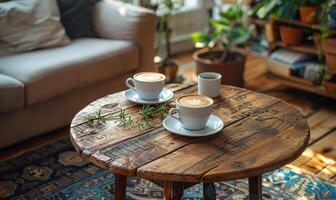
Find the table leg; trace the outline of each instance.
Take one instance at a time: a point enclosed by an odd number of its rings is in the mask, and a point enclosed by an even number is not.
[[[126,198],[126,188],[127,180],[127,176],[116,174],[115,175],[115,200],[125,200]]]
[[[256,176],[248,178],[249,184],[249,195],[251,200],[261,200],[262,198],[262,176],[261,174]]]
[[[206,200],[215,200],[216,198],[216,192],[214,183],[203,183],[203,198]]]
[[[183,183],[173,182],[164,181],[163,185],[165,200],[179,200],[183,195]]]

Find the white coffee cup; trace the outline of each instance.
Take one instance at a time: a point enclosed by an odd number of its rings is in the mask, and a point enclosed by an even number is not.
[[[160,94],[165,85],[165,79],[166,79],[165,75],[160,73],[154,72],[141,72],[134,75],[133,78],[129,78],[126,80],[126,84],[130,89],[134,89],[142,100],[152,100],[157,98]]]
[[[174,118],[178,120],[182,124],[183,128],[190,130],[200,130],[204,128],[205,128],[207,122],[212,112],[214,103],[212,99],[208,97],[200,95],[195,95],[191,94],[189,95],[185,95],[180,97],[176,99],[176,108],[171,108],[169,112],[169,115]],[[189,98],[190,103],[188,103],[188,99],[183,99],[185,98]],[[176,112],[177,114],[179,116],[176,116]],[[197,102],[202,102],[200,103]]]
[[[221,81],[222,77],[221,74],[212,72],[204,72],[198,74],[198,94],[207,96],[213,98],[211,97],[216,97],[220,95],[220,91]]]

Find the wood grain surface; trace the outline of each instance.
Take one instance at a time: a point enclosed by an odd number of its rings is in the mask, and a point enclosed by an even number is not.
[[[133,127],[124,128],[117,125],[113,117],[108,118],[106,125],[92,126],[85,120],[85,116],[98,110],[102,107],[103,116],[112,116],[122,108],[131,115],[137,117],[140,106],[127,101],[122,92],[107,96],[92,103],[79,112],[72,121],[70,138],[75,148],[84,158],[97,165],[118,174],[126,176],[139,176],[150,180],[163,181],[168,187],[171,182],[209,182],[242,178],[256,177],[263,173],[276,169],[294,160],[301,154],[308,144],[309,140],[309,127],[306,120],[300,111],[279,99],[259,93],[244,89],[231,86],[222,86],[220,96],[215,99],[214,113],[224,121],[225,127],[220,133],[210,137],[196,138],[191,138],[174,135],[162,127],[162,119],[155,119],[151,127],[143,130]],[[196,86],[175,84],[167,86],[174,91],[174,99],[181,95],[198,92]],[[167,190],[166,196],[180,196]],[[169,105],[174,106],[174,100]],[[176,187],[172,184],[170,188]]]

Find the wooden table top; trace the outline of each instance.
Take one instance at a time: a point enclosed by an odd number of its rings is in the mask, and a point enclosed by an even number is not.
[[[310,135],[307,121],[299,111],[282,100],[246,89],[229,86],[222,86],[220,97],[215,98],[214,114],[221,118],[225,124],[225,128],[219,133],[213,136],[198,138],[189,138],[173,134],[162,127],[162,119],[155,119],[153,126],[144,130],[134,127],[120,127],[113,118],[107,120],[107,124],[93,126],[86,121],[85,116],[90,113],[94,113],[101,108],[103,116],[111,116],[116,113],[122,108],[132,115],[137,115],[140,106],[126,100],[122,92],[106,96],[91,103],[76,115],[72,121],[70,138],[76,150],[87,160],[99,166],[121,175],[130,176],[137,176],[151,180],[166,181],[197,182],[210,182],[237,179],[250,177],[277,169],[294,160],[303,152],[308,143]],[[166,86],[174,91],[174,99],[184,94],[197,93],[197,86],[174,84]],[[174,106],[174,100],[169,105]]]

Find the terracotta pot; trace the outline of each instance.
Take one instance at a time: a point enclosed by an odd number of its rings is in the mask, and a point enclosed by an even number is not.
[[[223,62],[214,62],[209,59],[210,55],[218,58],[222,54],[222,50],[214,50],[210,52],[206,49],[202,49],[197,51],[193,55],[193,57],[196,62],[197,70],[197,74],[203,72],[214,72],[218,73],[222,75],[222,84],[232,85],[242,87],[244,84],[244,80],[243,76],[246,57],[239,53],[235,52],[231,52],[227,61]]]
[[[329,74],[333,74],[336,75],[336,39],[330,38],[323,40],[323,49],[325,53],[327,69],[327,71]]]
[[[325,88],[328,93],[336,94],[336,83],[330,82],[325,82]]]
[[[318,7],[310,6],[302,6],[299,8],[300,16],[300,21],[303,23],[308,24],[312,24],[316,22],[318,9],[316,8]]]
[[[297,45],[301,43],[303,34],[303,30],[300,28],[284,26],[280,26],[280,34],[282,42],[288,45]]]

